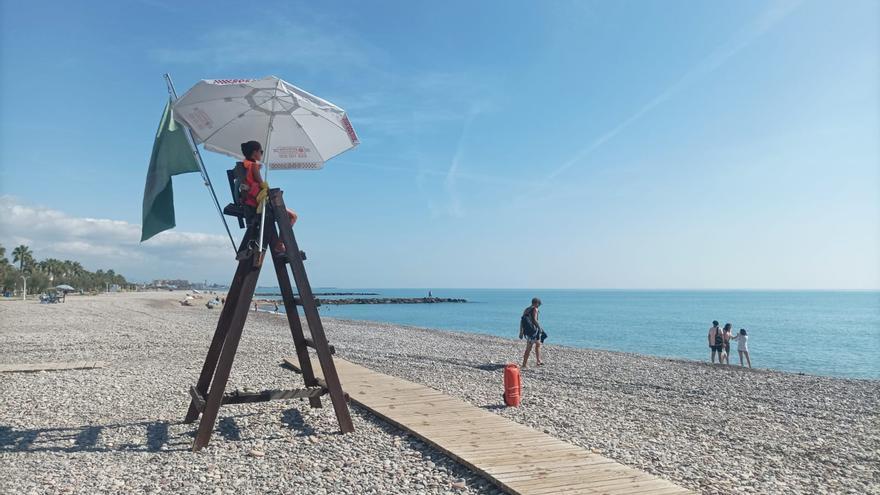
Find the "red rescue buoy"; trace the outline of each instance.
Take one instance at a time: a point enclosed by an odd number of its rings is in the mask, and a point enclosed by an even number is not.
[[[503,380],[504,384],[504,392],[503,396],[506,405],[510,407],[517,407],[520,405],[522,397],[522,391],[520,370],[517,364],[507,364],[504,368],[504,376]]]

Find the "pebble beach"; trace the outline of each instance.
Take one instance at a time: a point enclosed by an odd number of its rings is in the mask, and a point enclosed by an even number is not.
[[[177,302],[182,293],[157,292],[68,297],[65,304],[42,305],[31,301],[0,301],[0,364],[92,360],[107,361],[105,369],[0,374],[0,493],[485,493],[500,493],[491,483],[402,431],[351,405],[356,433],[340,435],[332,408],[312,409],[302,400],[225,406],[220,412],[217,428],[209,446],[198,454],[189,451],[196,425],[181,423],[189,401],[188,388],[195,383],[220,312],[198,304],[185,308]],[[594,350],[547,345],[543,356],[547,366],[523,370],[524,401],[521,408],[502,407],[501,365],[520,360],[523,344],[515,339],[325,318],[325,330],[340,356],[378,371],[427,385],[508,418],[701,493],[880,493],[880,381],[831,378]],[[284,315],[250,313],[227,388],[289,388],[301,385],[301,377],[280,366],[282,357],[294,354]]]

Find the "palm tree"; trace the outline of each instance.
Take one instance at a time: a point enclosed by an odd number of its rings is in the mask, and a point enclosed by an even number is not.
[[[52,258],[48,258],[37,263],[39,270],[48,275],[50,279],[55,280],[53,279],[58,278],[60,284],[63,272],[62,264],[59,260]]]
[[[9,264],[8,260],[6,257],[6,248],[1,245],[0,246],[0,266],[4,266],[4,267]]]
[[[32,252],[30,250],[26,245],[20,245],[13,250],[13,263],[19,263],[19,270],[24,271],[25,264],[30,264],[33,260]]]

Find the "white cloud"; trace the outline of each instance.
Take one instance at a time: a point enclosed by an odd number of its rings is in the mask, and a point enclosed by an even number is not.
[[[143,243],[139,243],[141,231],[140,225],[118,220],[74,217],[61,211],[25,203],[12,196],[0,196],[0,241],[7,249],[7,255],[16,245],[25,244],[29,246],[37,259],[52,258],[69,259],[81,262],[88,269],[112,269],[132,280],[151,280],[155,278],[190,278],[194,280],[206,279],[221,282],[229,277],[234,255],[226,237],[218,235],[172,230],[163,232]]]
[[[372,69],[369,60],[377,56],[362,40],[356,39],[343,30],[305,22],[294,22],[275,15],[263,22],[251,27],[239,25],[208,30],[197,36],[194,44],[188,47],[174,46],[152,50],[151,56],[163,64],[174,64],[206,67],[214,70],[235,69],[258,66],[293,67],[310,72],[350,70],[364,71]]]

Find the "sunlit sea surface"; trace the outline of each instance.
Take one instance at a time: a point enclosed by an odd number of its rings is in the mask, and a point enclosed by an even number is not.
[[[557,344],[708,361],[707,333],[712,320],[732,323],[735,330],[746,328],[749,334],[749,345],[753,366],[795,372],[844,377],[880,379],[880,291],[642,291],[636,290],[562,290],[431,289],[434,297],[466,298],[469,303],[349,305],[323,305],[320,310],[325,317],[388,322],[430,328],[489,334],[511,338],[517,338],[520,315],[533,296],[542,298],[541,321],[549,336],[548,345]],[[314,289],[318,292],[374,292],[379,296],[347,296],[351,297],[425,297],[428,289],[335,289]],[[258,288],[259,298],[273,298],[269,294],[277,294],[277,288]],[[734,343],[731,362],[738,363]],[[346,296],[318,296],[337,299]]]

